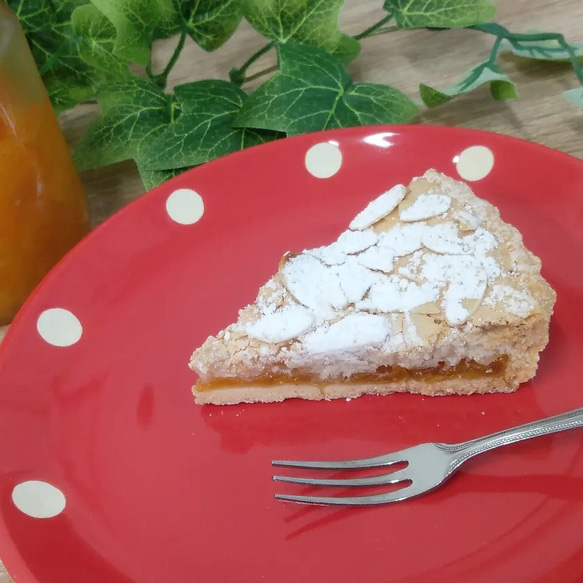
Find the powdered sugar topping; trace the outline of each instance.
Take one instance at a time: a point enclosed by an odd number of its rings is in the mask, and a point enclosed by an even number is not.
[[[419,222],[421,223],[403,224],[398,224],[390,230],[382,233],[379,239],[379,246],[390,249],[395,257],[407,255],[412,253],[422,247],[422,239],[427,230],[427,223]]]
[[[521,318],[526,318],[531,314],[536,304],[535,300],[531,293],[527,290],[519,290],[507,285],[500,284],[493,286],[490,294],[483,300],[486,306],[494,307],[499,304],[503,304],[505,310],[511,314]]]
[[[354,254],[366,250],[378,241],[378,237],[374,231],[369,230],[363,231],[346,231],[342,233],[336,241],[330,245],[319,248],[306,252],[316,257],[328,265],[339,265],[345,261],[347,255]]]
[[[438,299],[439,295],[439,287],[432,282],[430,282],[419,285],[409,280],[393,274],[383,279],[384,280],[373,285],[370,290],[367,297],[356,306],[360,309],[386,313],[393,312],[407,312],[418,306]]]
[[[510,277],[497,259],[500,243],[483,221],[484,212],[478,200],[475,209],[457,201],[455,196],[431,191],[424,193],[417,190],[415,200],[407,206],[407,188],[397,185],[370,203],[350,224],[350,229],[344,232],[332,244],[287,257],[280,271],[281,285],[271,288],[269,301],[257,302],[261,315],[257,321],[247,325],[248,336],[267,342],[282,342],[298,338],[304,351],[314,354],[351,350],[383,342],[386,347],[412,347],[435,341],[444,325],[455,328],[467,323],[482,303],[494,307],[503,304],[508,312],[524,318],[533,311],[535,301],[531,294],[499,283],[499,277]],[[394,210],[400,202],[399,220],[384,221],[378,229],[375,225]]]

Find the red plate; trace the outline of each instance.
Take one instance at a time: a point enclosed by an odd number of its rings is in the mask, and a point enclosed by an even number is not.
[[[583,162],[536,145],[488,133],[439,127],[408,126],[349,129],[283,140],[226,157],[186,173],[138,200],[87,237],[47,278],[21,312],[2,346],[0,368],[0,554],[18,583],[241,582],[350,582],[580,582],[583,569],[583,446],[581,432],[572,431],[508,447],[471,461],[444,487],[419,499],[367,510],[307,507],[273,501],[272,458],[338,458],[376,455],[427,441],[460,441],[581,406],[583,323],[583,232]],[[253,299],[259,286],[273,273],[283,252],[328,243],[371,198],[395,183],[408,181],[431,166],[454,177],[468,169],[467,147],[486,146],[493,154],[493,168],[486,177],[473,183],[476,193],[500,206],[503,218],[521,228],[528,246],[543,259],[544,274],[559,294],[549,342],[536,380],[512,395],[427,398],[408,394],[327,402],[288,401],[282,404],[196,407],[189,389],[195,378],[186,366],[192,350],[235,318],[238,309]],[[319,142],[328,142],[329,165],[315,168],[335,175],[318,179],[306,169],[306,151]],[[177,223],[168,215],[192,223],[202,211],[193,193],[169,196],[179,188],[194,189],[205,203],[201,219],[192,224]],[[80,321],[81,328],[57,326],[69,312]]]

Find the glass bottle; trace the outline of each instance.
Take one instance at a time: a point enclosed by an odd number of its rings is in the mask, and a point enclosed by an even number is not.
[[[23,32],[15,15],[4,3],[0,1],[0,326],[9,323],[32,290],[56,262],[86,234],[90,227],[88,203],[81,181],[76,171],[63,135],[37,69]]]

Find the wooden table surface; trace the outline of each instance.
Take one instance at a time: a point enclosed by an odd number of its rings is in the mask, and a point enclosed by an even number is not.
[[[466,127],[488,130],[537,142],[583,159],[583,111],[565,101],[561,92],[579,86],[570,65],[528,61],[504,54],[500,59],[501,68],[518,84],[519,100],[496,103],[485,88],[424,113],[421,119],[425,123]],[[462,74],[487,58],[492,44],[492,36],[465,30],[439,32],[419,30],[393,32],[363,40],[361,54],[348,68],[355,79],[370,82],[391,83],[416,99],[418,83],[423,82],[441,88],[453,82]],[[532,29],[563,33],[569,41],[583,41],[583,2],[576,0],[495,0],[498,7],[497,21],[516,33]],[[170,79],[170,85],[206,78],[225,78],[230,68],[241,65],[247,57],[264,45],[265,41],[246,23],[242,23],[236,34],[216,52],[208,54],[189,41]],[[99,223],[145,191],[133,163],[125,162],[116,165],[86,172],[82,175],[90,198],[95,223]],[[381,0],[347,0],[341,16],[342,27],[348,34],[357,34],[382,17]],[[62,124],[68,140],[73,145],[88,125],[96,107],[86,104],[62,115]],[[161,41],[156,47],[154,64],[163,67],[173,50],[175,41]],[[267,54],[255,63],[248,73],[258,71],[276,62],[273,54]],[[12,582],[0,563],[0,583]],[[250,84],[250,88],[262,83],[259,79]]]

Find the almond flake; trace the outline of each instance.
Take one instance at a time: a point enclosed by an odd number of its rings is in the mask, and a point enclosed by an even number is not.
[[[393,270],[394,256],[390,249],[377,247],[371,247],[362,253],[356,256],[356,258],[359,264],[373,270],[381,271],[386,273],[390,273]]]
[[[449,286],[444,295],[444,311],[447,322],[453,326],[457,326],[466,322],[476,310],[483,298],[487,287],[487,280],[482,271],[481,277],[477,274],[474,280],[468,280],[469,286],[457,283]],[[477,306],[470,304],[474,309],[468,309],[464,304],[469,301],[477,302]]]
[[[415,314],[430,315],[440,314],[441,310],[440,306],[435,302],[428,302],[412,309],[411,312]]]
[[[460,237],[457,225],[452,222],[446,222],[429,227],[424,233],[422,237],[422,242],[424,246],[430,250],[440,254],[465,254],[470,255],[483,256],[497,246],[496,238],[487,230],[480,228],[471,234],[464,237]]]
[[[369,203],[350,223],[349,228],[353,230],[362,230],[369,227],[392,212],[405,196],[407,191],[404,185],[398,184]]]
[[[439,291],[438,287],[429,283],[418,285],[411,281],[394,275],[383,278],[383,281],[374,284],[369,291],[368,296],[356,306],[361,309],[384,313],[393,312],[407,312],[418,306],[422,305],[428,302],[435,301],[439,295]]]
[[[443,301],[443,309],[447,322],[453,326],[461,325],[471,317],[471,312],[462,303],[463,299],[482,301],[487,287],[487,277],[477,257],[466,255],[434,255],[426,257],[422,270],[423,275],[430,281],[446,286]]]
[[[476,215],[469,211],[465,210],[460,210],[455,213],[454,217],[458,222],[461,231],[474,231],[480,227],[481,223],[480,219]]]
[[[353,304],[361,300],[371,287],[375,283],[379,281],[379,274],[374,272],[359,264],[357,260],[360,256],[349,257],[345,263],[336,267],[335,271],[339,279],[340,286],[349,303]]]
[[[400,217],[402,221],[407,222],[419,221],[432,218],[441,215],[449,210],[451,203],[451,198],[445,195],[429,193],[419,195],[413,203],[405,208],[400,207]]]
[[[441,329],[440,325],[435,322],[434,319],[427,315],[416,313],[411,313],[410,316],[411,321],[416,329],[417,335],[424,345],[433,345],[438,340]]]
[[[346,256],[363,251],[375,244],[379,237],[370,229],[365,231],[345,231],[338,237],[337,241],[327,246],[320,247],[309,251],[307,253],[319,259],[324,263],[328,265],[338,265],[342,263],[346,260]]]
[[[390,249],[396,257],[408,255],[414,252],[422,247],[422,240],[428,228],[425,223],[414,223],[412,224],[399,224],[390,230],[385,232],[379,233],[379,237],[378,246]]]
[[[431,227],[424,232],[422,239],[423,245],[428,249],[436,253],[443,254],[464,254],[465,250],[464,242],[459,235],[457,226],[451,222],[446,222]]]
[[[480,306],[483,300],[483,295],[482,298],[466,298],[462,300],[462,306],[467,310],[469,314],[468,319],[473,316]]]
[[[311,327],[314,322],[314,318],[310,311],[303,307],[298,305],[290,305],[280,310],[262,317],[258,320],[246,326],[247,335],[251,338],[266,342],[275,343],[283,342],[297,337],[305,332]]]
[[[356,351],[362,348],[382,344],[389,333],[389,321],[386,317],[370,314],[356,313],[347,316],[330,325],[323,325],[304,337],[303,342],[305,349],[312,354],[327,354],[337,352],[347,352]]]
[[[335,310],[341,309],[347,305],[348,301],[341,288],[338,276],[332,269],[324,265],[315,258],[309,255],[298,255],[288,260],[282,270],[285,286],[298,302],[325,318],[331,316]]]

